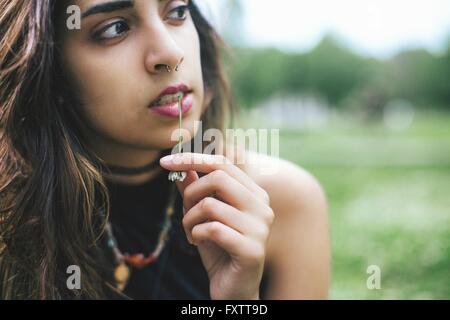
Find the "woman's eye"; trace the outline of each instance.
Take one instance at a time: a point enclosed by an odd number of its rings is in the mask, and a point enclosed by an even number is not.
[[[94,34],[94,39],[102,41],[102,40],[106,40],[113,39],[119,37],[130,29],[126,22],[124,21],[117,21],[111,24],[110,24]]]
[[[187,5],[181,5],[183,6],[179,6],[171,10],[168,15],[168,18],[171,19],[179,21],[183,21],[184,20],[187,18],[187,11],[189,10],[189,6]]]

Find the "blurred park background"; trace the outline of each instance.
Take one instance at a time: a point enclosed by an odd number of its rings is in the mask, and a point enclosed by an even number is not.
[[[307,169],[318,178],[326,192],[329,204],[333,257],[332,289],[330,293],[331,299],[450,299],[450,0],[397,1],[373,0],[312,1],[210,0],[199,0],[233,51],[227,62],[236,101],[241,110],[240,127],[280,128],[280,156],[290,160]],[[367,269],[371,264],[381,267],[381,290],[369,290],[366,285]]]

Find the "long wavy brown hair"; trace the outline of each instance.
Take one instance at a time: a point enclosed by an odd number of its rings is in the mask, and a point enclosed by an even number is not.
[[[0,299],[56,299],[77,298],[100,299],[108,297],[109,266],[105,264],[101,239],[104,231],[105,219],[99,212],[109,212],[108,191],[103,179],[101,161],[88,148],[83,135],[83,125],[86,121],[80,108],[79,94],[72,89],[59,58],[58,36],[55,27],[63,12],[60,0],[0,0],[0,240]],[[205,90],[212,98],[202,117],[205,127],[223,128],[224,121],[230,113],[232,102],[220,56],[227,47],[191,0],[190,11],[200,39],[202,68]],[[67,290],[67,265],[79,265],[82,271],[81,290]]]

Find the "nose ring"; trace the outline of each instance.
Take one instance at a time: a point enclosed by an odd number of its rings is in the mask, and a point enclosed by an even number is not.
[[[177,73],[179,70],[180,66],[184,59],[182,58],[180,62],[178,63],[174,69]],[[168,73],[171,73],[172,69],[171,66],[167,65],[165,65],[166,69]]]
[[[180,62],[179,62],[175,68],[175,71],[178,72],[179,70],[179,68],[184,59],[185,58],[181,58]]]

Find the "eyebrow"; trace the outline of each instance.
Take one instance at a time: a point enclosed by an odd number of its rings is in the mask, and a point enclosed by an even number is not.
[[[93,6],[89,8],[82,14],[82,19],[95,14],[106,13],[107,13],[134,7],[134,0],[121,0],[119,1],[114,1],[103,3],[96,5]],[[163,2],[167,0],[165,0],[158,0],[158,2]]]
[[[115,1],[103,3],[96,5],[93,6],[89,8],[82,14],[82,18],[85,18],[92,15],[102,13],[107,13],[115,11],[133,7],[134,5],[134,1],[132,0],[121,0],[119,1]]]

